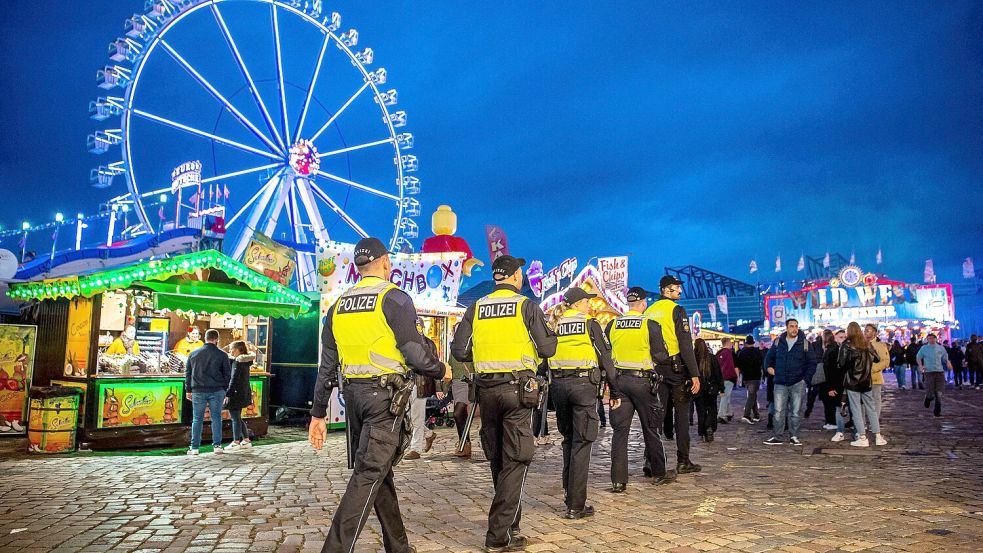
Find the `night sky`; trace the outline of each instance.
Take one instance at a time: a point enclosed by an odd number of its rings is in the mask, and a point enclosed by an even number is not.
[[[983,271],[983,199],[983,5],[977,2],[861,3],[791,6],[778,2],[680,3],[648,2],[344,2],[325,2],[326,9],[342,12],[345,29],[355,26],[400,95],[399,108],[408,111],[424,188],[420,243],[429,233],[429,213],[445,202],[459,213],[459,230],[480,257],[488,258],[482,230],[486,223],[500,224],[508,233],[513,254],[543,260],[547,268],[566,257],[631,254],[630,280],[653,286],[665,266],[694,264],[754,282],[759,275],[748,275],[747,262],[756,257],[763,279],[773,278],[774,258],[781,253],[785,278],[794,278],[798,256],[856,252],[858,263],[873,271],[877,247],[884,249],[882,271],[893,277],[919,282],[925,258],[934,258],[940,282],[958,281],[961,259],[972,255]],[[107,62],[106,45],[120,34],[125,17],[144,8],[140,1],[39,2],[6,0],[0,25],[5,100],[0,105],[4,134],[0,147],[0,222],[6,228],[51,219],[55,211],[94,213],[99,202],[126,191],[121,180],[106,191],[88,186],[88,170],[112,159],[87,153],[84,138],[100,125],[87,117],[87,103],[96,97],[95,71]]]

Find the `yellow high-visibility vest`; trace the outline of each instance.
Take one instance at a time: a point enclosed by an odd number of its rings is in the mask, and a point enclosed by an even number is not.
[[[510,290],[503,289],[495,291],[477,301],[472,326],[472,348],[475,371],[479,373],[502,373],[526,370],[536,371],[540,361],[537,351],[522,318],[522,306],[527,298]]]
[[[678,338],[676,332],[675,324],[672,317],[673,311],[677,305],[674,301],[667,299],[660,299],[647,309],[644,314],[660,324],[663,338],[665,342],[670,358],[680,353]]]
[[[558,341],[555,355],[548,360],[551,370],[570,370],[588,368],[594,368],[598,366],[597,354],[590,336],[588,325],[591,318],[585,314],[573,309],[567,309],[557,323],[556,333],[558,337]]]
[[[347,378],[365,378],[388,374],[407,374],[406,361],[399,349],[393,332],[382,310],[383,301],[387,293],[397,287],[391,283],[376,277],[367,277],[362,279],[346,292],[337,300],[332,317],[332,327],[339,355],[342,375]]]
[[[612,356],[615,367],[630,370],[652,370],[654,366],[651,350],[648,327],[649,318],[637,311],[630,310],[622,316],[617,318],[611,326],[610,339],[612,350]]]

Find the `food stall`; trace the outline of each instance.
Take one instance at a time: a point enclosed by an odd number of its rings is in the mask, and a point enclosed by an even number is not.
[[[456,305],[466,254],[461,252],[442,252],[438,253],[404,254],[398,253],[392,254],[393,268],[389,281],[411,296],[424,327],[424,334],[436,343],[439,358],[444,362],[449,358],[454,326],[463,314],[464,309]],[[320,297],[320,325],[324,322],[327,312],[340,295],[358,281],[360,277],[353,262],[353,244],[328,241],[317,248],[317,268]],[[328,415],[329,428],[343,427],[345,423],[344,406],[336,388],[332,394]]]
[[[834,278],[812,283],[795,292],[764,296],[765,316],[765,331],[774,337],[784,332],[787,319],[795,318],[802,330],[809,334],[819,333],[826,329],[842,329],[854,321],[862,326],[868,323],[876,324],[881,330],[882,339],[892,341],[896,339],[905,344],[912,337],[923,338],[929,333],[934,333],[942,340],[949,339],[951,330],[956,323],[952,289],[952,284],[921,284],[896,281],[871,273],[865,273],[856,265],[845,266]]]
[[[254,404],[243,413],[250,430],[258,436],[266,435],[269,376],[266,365],[269,352],[269,318],[274,317],[298,317],[313,307],[306,296],[277,283],[213,249],[66,278],[13,284],[8,293],[14,300],[39,300],[38,309],[56,308],[58,303],[68,301],[63,367],[46,367],[46,382],[82,388],[85,397],[81,406],[82,442],[95,449],[135,447],[177,446],[187,444],[191,418],[190,402],[185,400],[185,363],[189,353],[203,345],[205,330],[216,329],[220,334],[220,347],[227,349],[231,342],[241,339],[256,356],[250,380]]]
[[[544,298],[540,304],[542,310],[547,313],[562,302],[563,296],[567,289],[574,287],[580,287],[591,294],[597,294],[597,297],[590,300],[590,314],[603,328],[607,326],[608,322],[628,311],[628,307],[623,290],[613,289],[605,284],[601,271],[593,265],[588,265],[571,279],[569,286]]]

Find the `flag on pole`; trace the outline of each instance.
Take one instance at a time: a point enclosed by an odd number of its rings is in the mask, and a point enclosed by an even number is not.
[[[721,313],[728,315],[728,300],[727,295],[717,295],[717,303],[719,304]]]
[[[752,259],[750,262],[749,268],[749,272],[752,273],[757,272],[758,269],[756,261]]]
[[[712,302],[708,304],[708,310],[711,316],[711,318],[712,322],[716,323],[717,319],[717,307],[715,303]]]
[[[224,187],[224,199],[227,200],[229,199],[230,193],[229,189],[227,185],[223,185]]]
[[[805,268],[805,264],[804,255],[803,253],[798,261],[796,269],[798,271],[803,271]]]
[[[823,261],[823,267],[825,268],[829,268],[830,266],[830,255],[828,251],[825,254]]]
[[[781,272],[781,259],[780,255],[776,257],[775,267],[775,271],[776,273]]]
[[[876,255],[876,264],[878,265],[882,264],[882,252],[881,248],[879,248]]]
[[[165,216],[164,206],[162,203],[161,205],[158,212],[158,217],[162,222]]]
[[[27,233],[28,232],[24,232],[18,244],[18,248],[23,249],[26,247]]]
[[[52,240],[57,240],[59,234],[59,230],[60,226],[56,226],[54,229],[52,236],[51,235]]]
[[[201,192],[197,191],[188,199],[190,205],[191,205],[197,209],[197,206],[200,199],[200,193]]]
[[[962,269],[963,277],[969,279],[975,278],[975,270],[972,258],[970,257],[966,257],[962,265]]]
[[[856,264],[855,253],[856,252],[851,251],[851,254],[849,263],[852,265]]]
[[[932,259],[927,259],[925,263],[924,274],[924,283],[936,283],[936,276],[934,270],[934,264]]]

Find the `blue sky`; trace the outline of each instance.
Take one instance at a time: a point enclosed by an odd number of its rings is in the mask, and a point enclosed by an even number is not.
[[[925,258],[934,257],[940,281],[957,280],[960,260],[971,255],[983,267],[983,202],[980,195],[983,166],[983,5],[971,2],[814,5],[761,2],[686,3],[620,2],[611,3],[363,2],[326,2],[360,33],[361,45],[374,48],[377,66],[385,66],[409,116],[424,185],[422,232],[436,204],[449,203],[458,212],[460,232],[480,257],[487,257],[482,226],[497,223],[508,232],[513,254],[542,259],[548,267],[569,256],[632,254],[629,270],[634,282],[654,283],[666,265],[695,264],[751,281],[746,265],[753,256],[770,279],[776,254],[782,254],[786,278],[793,278],[798,255],[838,251],[872,269],[875,250],[883,248],[886,274],[903,279],[919,280]],[[126,190],[120,182],[107,192],[88,187],[88,169],[108,160],[86,152],[85,136],[99,126],[87,118],[86,104],[97,95],[94,72],[106,62],[106,44],[119,35],[124,17],[142,9],[143,1],[63,3],[54,19],[48,2],[8,1],[0,24],[5,100],[0,107],[6,135],[0,146],[1,222],[8,226],[50,218],[54,212],[93,212],[98,202]]]

